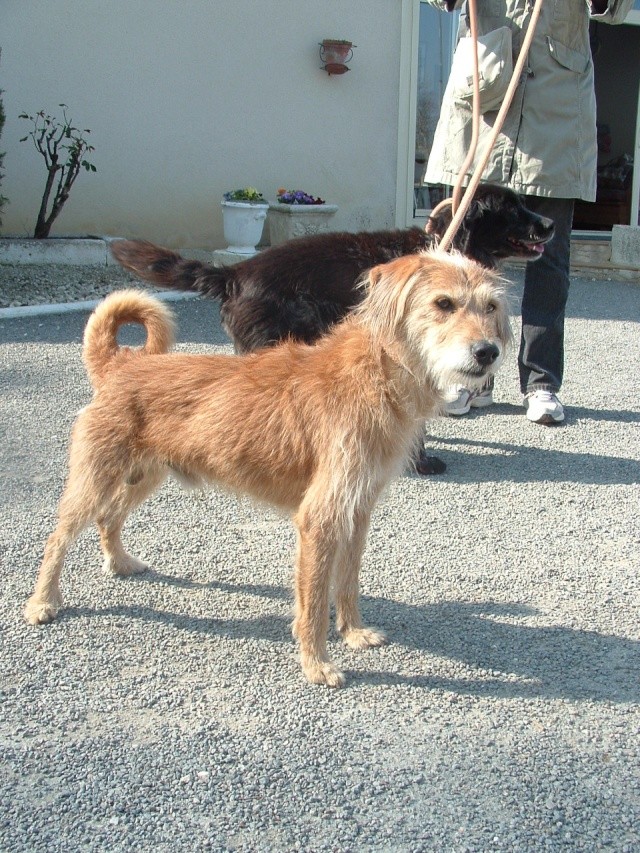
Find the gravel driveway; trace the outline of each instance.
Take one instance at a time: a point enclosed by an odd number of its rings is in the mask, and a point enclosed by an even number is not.
[[[67,438],[76,411],[90,399],[79,350],[86,312],[11,319],[0,317],[0,388],[3,476],[0,522],[0,851],[191,853],[195,851],[636,851],[640,849],[640,641],[638,575],[640,560],[640,285],[574,278],[567,323],[566,426],[547,428],[531,424],[523,416],[513,355],[497,379],[496,407],[431,423],[432,448],[449,463],[446,476],[423,479],[406,475],[392,485],[375,513],[362,573],[364,618],[389,633],[391,645],[355,653],[330,636],[330,653],[346,672],[349,684],[339,692],[308,685],[302,678],[290,632],[293,532],[288,520],[231,496],[186,492],[170,482],[132,517],[124,533],[129,549],[154,567],[147,575],[123,581],[104,577],[95,531],[87,531],[71,551],[61,580],[67,606],[53,625],[37,629],[23,623],[20,611],[33,583],[65,476]],[[175,302],[181,351],[230,351],[212,302]]]

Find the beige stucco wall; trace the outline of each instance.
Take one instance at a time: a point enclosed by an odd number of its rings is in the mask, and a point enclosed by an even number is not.
[[[304,189],[339,205],[335,227],[353,230],[393,226],[395,219],[401,0],[185,0],[135,0],[58,0],[4,0],[0,18],[0,79],[7,119],[0,146],[6,153],[2,192],[11,200],[4,212],[4,235],[32,232],[45,180],[44,162],[32,146],[18,141],[29,129],[17,114],[45,109],[54,115],[63,101],[77,126],[90,128],[97,174],[82,173],[52,234],[92,234],[143,237],[172,246],[214,248],[224,246],[220,200],[224,190],[251,184],[273,199],[279,186]],[[357,45],[349,74],[330,77],[321,70],[317,44],[323,37],[348,38]]]

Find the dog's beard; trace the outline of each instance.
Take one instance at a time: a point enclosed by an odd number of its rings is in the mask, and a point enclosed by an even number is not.
[[[480,365],[474,357],[468,342],[461,342],[456,345],[432,349],[430,353],[431,374],[434,385],[442,391],[456,385],[463,386],[471,390],[482,388],[486,383],[488,378],[494,375],[499,369],[503,359],[503,346],[497,341],[493,341],[499,349],[499,356],[489,365]]]

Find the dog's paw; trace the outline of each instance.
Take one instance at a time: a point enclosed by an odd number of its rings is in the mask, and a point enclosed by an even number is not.
[[[54,620],[59,610],[62,603],[61,599],[57,598],[46,600],[32,596],[27,602],[24,611],[24,617],[27,622],[32,625],[36,625],[47,624]]]
[[[304,674],[309,682],[315,684],[322,684],[329,687],[338,688],[344,686],[346,680],[344,674],[330,661],[311,661],[303,659],[302,666]]]
[[[124,577],[143,573],[150,568],[147,564],[127,554],[125,558],[121,558],[117,559],[113,557],[109,557],[105,559],[103,568],[106,573],[117,576]]]
[[[362,649],[382,646],[388,642],[387,636],[382,632],[375,629],[363,627],[364,628],[345,630],[342,635],[344,641],[351,649]]]

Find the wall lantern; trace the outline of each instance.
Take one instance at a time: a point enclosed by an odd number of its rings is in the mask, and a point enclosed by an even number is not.
[[[320,57],[323,63],[322,68],[330,75],[342,74],[350,70],[347,65],[353,55],[353,48],[356,47],[351,41],[339,39],[324,39],[320,44]]]

